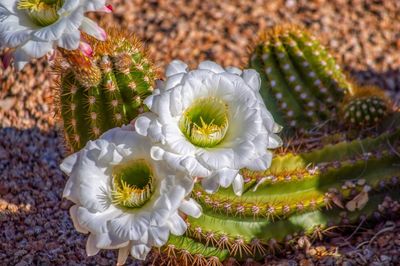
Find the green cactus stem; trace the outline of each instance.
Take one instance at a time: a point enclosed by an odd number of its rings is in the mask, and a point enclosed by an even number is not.
[[[61,77],[60,82],[61,91],[59,98],[60,105],[59,112],[64,125],[66,138],[72,150],[76,151],[83,147],[88,140],[97,138],[108,129],[127,124],[146,108],[142,102],[153,90],[152,86],[155,79],[155,70],[138,41],[133,37],[113,29],[109,31],[108,41],[102,42],[89,39],[93,48],[93,57],[89,58],[78,51],[62,51],[63,58],[58,63],[56,68]]]
[[[205,211],[204,215],[197,219],[189,218],[187,235],[181,237],[171,236],[167,245],[161,248],[161,253],[157,259],[164,264],[172,263],[174,265],[220,265],[230,257],[235,257],[239,262],[249,258],[260,259],[268,253],[275,253],[283,245],[287,248],[293,246],[302,235],[312,239],[317,239],[336,228],[346,227],[367,219],[376,218],[393,213],[388,207],[393,200],[400,200],[400,193],[393,192],[381,192],[370,197],[367,203],[362,209],[351,212],[342,209],[320,210],[295,214],[286,219],[271,221],[263,219],[254,220],[250,218],[230,217],[213,212]]]
[[[270,110],[277,122],[282,124],[286,129],[295,128],[299,130],[309,129],[327,120],[332,118],[332,113],[336,112],[336,102],[341,101],[351,88],[351,83],[347,82],[344,75],[332,56],[327,51],[313,36],[301,28],[293,26],[279,26],[261,34],[250,61],[250,66],[259,72],[262,80],[261,93],[268,109]]]

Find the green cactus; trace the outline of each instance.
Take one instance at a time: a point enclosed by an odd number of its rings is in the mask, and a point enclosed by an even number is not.
[[[57,64],[56,69],[61,77],[60,81],[59,112],[64,125],[66,138],[72,150],[76,151],[83,147],[88,140],[96,138],[109,129],[128,123],[146,108],[142,102],[153,90],[152,84],[155,79],[155,70],[138,41],[133,36],[129,36],[119,31],[112,29],[106,42],[100,42],[87,37],[93,48],[93,55],[90,59],[79,51],[70,51],[62,50],[63,57]]]
[[[188,230],[185,237],[171,237],[159,254],[161,261],[181,265],[220,265],[230,257],[237,260],[260,259],[266,254],[277,251],[281,245],[290,246],[302,233],[309,237],[320,238],[326,230],[391,211],[384,210],[381,203],[389,197],[399,201],[400,165],[400,113],[394,111],[389,102],[379,90],[360,87],[347,80],[333,59],[314,37],[305,31],[293,26],[277,27],[262,35],[261,43],[256,45],[249,64],[260,73],[262,84],[261,93],[267,107],[277,121],[290,129],[283,134],[285,146],[275,155],[271,167],[262,173],[241,169],[245,180],[245,188],[242,197],[235,196],[231,188],[221,189],[216,194],[207,194],[197,183],[191,195],[203,206],[203,215],[199,218],[187,218]],[[362,124],[356,119],[357,129],[356,136],[352,128],[352,121],[345,117],[352,105],[361,106],[358,102],[367,102],[369,111],[376,107],[376,116],[363,112]],[[372,120],[375,127],[369,128],[368,120]]]
[[[378,125],[391,110],[391,105],[389,101],[385,95],[378,88],[372,87],[362,87],[354,86],[350,94],[344,100],[341,106],[341,112],[344,118],[347,125],[359,128],[362,127],[364,128]]]
[[[260,35],[260,40],[255,47],[250,62],[250,67],[255,69],[259,72],[262,79],[262,94],[267,107],[277,121],[287,129],[294,128],[300,130],[309,129],[334,117],[332,113],[336,112],[337,107],[336,102],[341,101],[351,88],[351,83],[347,82],[345,76],[341,71],[334,59],[316,39],[305,31],[293,26],[283,26],[274,28],[267,32]]]
[[[253,172],[247,169],[240,170],[246,181],[242,197],[236,196],[231,188],[221,189],[216,194],[206,194],[199,184],[195,185],[192,195],[203,207],[203,215],[199,218],[187,218],[188,230],[185,236],[180,237],[171,235],[167,244],[156,252],[161,261],[171,265],[221,265],[223,261],[233,258],[237,260],[260,259],[269,252],[276,252],[281,245],[290,246],[302,234],[318,238],[331,228],[388,212],[381,203],[389,198],[400,200],[398,185],[400,181],[400,113],[395,111],[383,94],[360,88],[347,80],[333,59],[317,40],[305,31],[292,26],[275,28],[262,35],[251,56],[250,66],[259,72],[262,80],[261,93],[267,107],[273,115],[276,121],[288,129],[282,136],[286,146],[277,152],[269,169],[262,172]],[[140,111],[142,98],[149,93],[154,76],[152,69],[142,52],[137,52],[135,45],[129,45],[129,39],[110,38],[113,45],[94,45],[95,54],[92,60],[80,62],[83,57],[69,54],[65,56],[72,67],[63,70],[61,84],[61,117],[64,122],[67,137],[75,150],[80,148],[86,140],[96,137],[93,127],[99,128],[101,132],[134,118]],[[375,126],[357,120],[357,132],[353,130],[351,119],[345,118],[352,105],[359,106],[358,101],[365,101],[371,113],[371,107],[384,110],[384,116],[363,113],[363,121],[370,121],[366,117],[370,115]],[[91,119],[91,113],[96,113],[101,119]],[[115,120],[115,114],[121,114],[121,120]],[[135,89],[128,85],[135,80]],[[132,100],[140,96],[140,103]],[[123,103],[114,106],[113,101]]]

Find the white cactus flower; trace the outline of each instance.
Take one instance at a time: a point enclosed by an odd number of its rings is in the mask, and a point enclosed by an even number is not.
[[[180,61],[173,61],[166,69],[166,82],[158,84],[158,88],[145,101],[151,112],[139,116],[135,123],[136,132],[145,136],[149,136],[159,143],[152,148],[152,157],[157,160],[164,160],[175,169],[188,171],[189,175],[202,178],[202,184],[207,192],[212,193],[216,191],[219,186],[227,187],[233,184],[233,189],[237,195],[241,195],[244,182],[239,170],[243,168],[254,170],[264,170],[270,167],[272,153],[267,149],[273,149],[281,145],[281,139],[275,134],[282,128],[275,123],[273,117],[266,108],[259,92],[260,86],[260,76],[255,70],[246,70],[242,71],[236,68],[223,68],[214,62],[208,61],[202,62],[196,70],[188,71],[187,65]]]
[[[84,16],[85,12],[94,11],[111,12],[110,8],[104,6],[106,0],[0,0],[0,48],[12,48],[12,54],[16,68],[20,71],[31,58],[40,58],[49,53],[52,53],[56,47],[60,47],[70,50],[78,49],[80,42],[80,30],[101,40],[106,39],[106,34],[104,30],[98,26],[95,22]]]
[[[119,249],[118,263],[124,263],[129,253],[135,258],[143,260],[153,246],[159,247],[166,243],[170,234],[181,235],[186,231],[187,226],[183,218],[179,215],[178,211],[196,217],[201,216],[201,208],[194,200],[186,198],[193,188],[193,180],[181,172],[172,171],[165,163],[152,160],[150,156],[151,143],[150,139],[137,134],[132,126],[112,129],[103,134],[100,138],[94,141],[89,141],[82,150],[66,158],[61,165],[61,169],[70,177],[62,195],[77,204],[71,207],[70,212],[75,228],[81,233],[90,233],[86,246],[88,256],[94,255],[101,249]]]

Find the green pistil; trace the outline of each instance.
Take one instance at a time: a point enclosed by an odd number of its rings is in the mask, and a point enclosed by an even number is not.
[[[196,101],[185,111],[179,122],[179,125],[181,130],[192,144],[201,147],[213,147],[220,143],[224,138],[227,132],[229,126],[228,119],[228,106],[222,101],[213,97],[206,98],[203,98]]]
[[[150,198],[153,192],[154,187],[152,170],[145,160],[136,160],[121,165],[115,166],[112,172],[113,180],[112,202],[116,205],[131,208],[137,208],[143,206]]]
[[[26,11],[32,20],[39,26],[45,27],[52,24],[58,20],[60,16],[56,13],[62,6],[64,2],[63,0],[20,0],[17,5],[18,9]]]

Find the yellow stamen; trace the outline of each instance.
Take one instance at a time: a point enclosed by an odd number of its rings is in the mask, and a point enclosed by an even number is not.
[[[150,166],[146,162],[145,160],[134,160],[136,161],[129,162],[125,164],[114,167],[113,172],[113,181],[112,200],[113,204],[129,208],[137,208],[143,206],[151,197],[154,187],[152,173]]]
[[[47,26],[52,24],[58,20],[59,16],[56,12],[63,6],[63,0],[20,0],[17,5],[17,8],[21,10],[25,10],[33,21],[40,26]]]
[[[190,107],[184,113],[179,123],[181,131],[182,131],[191,143],[201,147],[213,147],[220,143],[224,138],[227,132],[229,124],[228,121],[228,106],[222,101],[213,97],[203,98],[198,100]]]

